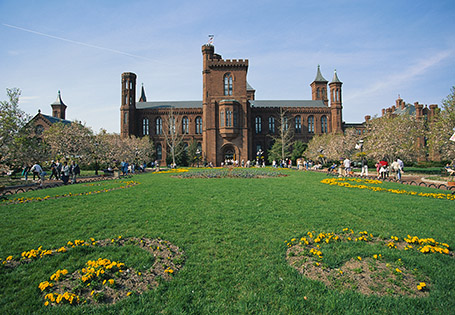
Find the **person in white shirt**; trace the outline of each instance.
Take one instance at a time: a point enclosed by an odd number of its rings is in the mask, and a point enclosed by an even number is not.
[[[345,170],[345,176],[348,176],[350,174],[351,168],[351,160],[350,162],[349,158],[346,158],[343,162],[343,163]]]
[[[41,166],[37,163],[35,163],[30,170],[32,173],[33,171],[34,179],[35,181],[35,175],[37,175],[41,186],[43,183],[43,170]]]

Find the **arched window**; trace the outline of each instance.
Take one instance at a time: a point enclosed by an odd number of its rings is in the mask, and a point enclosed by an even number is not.
[[[168,134],[173,134],[173,136],[176,132],[176,130],[175,117],[170,117],[169,122],[168,130]]]
[[[269,119],[269,133],[275,133],[275,118],[272,116],[270,116]]]
[[[326,116],[322,116],[321,119],[321,132],[323,133],[327,133],[327,118]]]
[[[309,116],[308,119],[308,132],[310,133],[314,133],[314,118],[313,116]]]
[[[161,135],[162,133],[162,121],[161,117],[157,117],[155,120],[155,132],[157,135]]]
[[[149,122],[148,118],[144,118],[143,121],[142,129],[143,133],[142,133],[145,137],[145,135],[149,135]]]
[[[301,124],[301,116],[295,116],[295,133],[301,133],[302,129],[300,128],[302,127]]]
[[[182,133],[184,134],[188,134],[189,132],[189,121],[187,116],[184,116],[182,119]]]
[[[233,87],[233,82],[232,77],[230,73],[226,73],[224,77],[224,95],[232,95]]]
[[[320,90],[318,87],[316,90],[316,98],[319,99],[320,97]]]
[[[41,135],[43,133],[44,129],[43,125],[39,124],[37,126],[36,124],[35,130],[35,134],[37,135]]]
[[[289,127],[288,119],[287,117],[283,117],[283,122],[284,130],[287,131]]]
[[[232,125],[232,111],[228,110],[226,110],[226,127],[231,127]]]
[[[325,88],[322,88],[322,99],[325,99],[326,97],[326,92]]]
[[[257,116],[255,119],[255,128],[256,134],[260,134],[262,131],[262,120],[260,116]]]
[[[162,146],[159,142],[156,146],[156,158],[157,160],[161,160],[162,158]]]
[[[202,119],[199,115],[197,118],[196,116],[196,134],[202,134]]]
[[[341,90],[339,89],[337,89],[337,101],[340,102],[341,102]]]

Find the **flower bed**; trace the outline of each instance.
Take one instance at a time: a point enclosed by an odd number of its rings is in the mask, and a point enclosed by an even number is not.
[[[293,238],[289,241],[285,241],[287,248],[286,259],[291,266],[307,277],[320,281],[331,288],[343,290],[355,290],[367,295],[403,295],[411,297],[420,297],[427,296],[431,288],[431,284],[428,278],[416,268],[410,268],[400,259],[394,260],[379,254],[374,254],[369,257],[359,256],[352,257],[341,266],[337,268],[331,266],[324,258],[324,254],[329,250],[337,251],[336,246],[345,243],[363,242],[373,244],[381,244],[388,248],[398,250],[415,250],[422,254],[438,253],[455,257],[448,244],[438,242],[431,238],[421,238],[409,235],[403,239],[393,236],[387,240],[381,239],[366,231],[356,233],[351,229],[346,228],[340,233],[325,233],[307,232],[304,237]]]
[[[70,272],[66,269],[60,269],[56,271],[49,278],[38,285],[46,306],[52,306],[66,304],[74,305],[89,304],[111,304],[133,294],[140,294],[147,290],[155,288],[158,284],[157,277],[169,281],[177,271],[182,268],[184,260],[183,252],[176,246],[165,240],[133,237],[127,238],[120,237],[96,241],[92,238],[88,241],[81,240],[69,241],[66,246],[51,250],[44,250],[40,247],[36,250],[25,251],[19,256],[9,256],[4,260],[0,259],[0,268],[14,268],[20,264],[27,263],[45,256],[50,256],[68,252],[73,248],[81,246],[99,247],[132,245],[137,246],[150,254],[155,258],[152,268],[142,271],[137,271],[124,263],[106,258],[100,258],[96,260],[88,260],[82,268]]]
[[[162,170],[155,172],[152,173],[154,174],[168,174],[183,173],[188,172],[188,169],[182,168],[176,168],[174,169],[168,169]]]
[[[259,169],[237,168],[224,168],[220,169],[209,169],[193,170],[187,173],[183,174],[177,177],[184,178],[259,178],[280,177],[288,175],[279,171]]]
[[[326,178],[321,181],[321,183],[349,188],[366,189],[378,192],[388,192],[397,194],[401,194],[426,197],[440,199],[455,200],[455,195],[450,194],[438,193],[428,193],[409,191],[401,189],[389,189],[376,186],[369,186],[369,184],[382,184],[382,181],[376,180],[363,179],[349,178]]]
[[[1,200],[0,205],[17,204],[50,200],[53,199],[57,199],[69,197],[74,197],[86,195],[93,195],[112,191],[116,190],[129,188],[137,185],[141,183],[134,181],[116,181],[115,183],[121,185],[117,187],[100,189],[95,190],[86,192],[76,193],[74,194],[70,192],[66,194],[60,195],[52,195],[54,196],[47,195],[43,197],[21,197],[10,199]],[[84,186],[90,187],[94,186],[98,186],[100,187],[111,184],[112,182],[104,183],[92,184],[84,184]]]

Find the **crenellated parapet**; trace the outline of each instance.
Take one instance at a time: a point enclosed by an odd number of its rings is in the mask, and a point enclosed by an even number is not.
[[[212,69],[227,68],[247,68],[248,66],[248,60],[240,59],[230,59],[222,60],[224,59],[217,60],[211,59],[213,60],[208,60],[208,67]]]

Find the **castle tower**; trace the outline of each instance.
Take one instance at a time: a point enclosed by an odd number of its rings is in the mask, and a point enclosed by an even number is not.
[[[122,87],[121,112],[121,119],[120,123],[121,127],[121,137],[127,137],[131,135],[136,135],[135,117],[136,105],[135,107],[136,89],[136,74],[130,72],[122,73]]]
[[[331,115],[331,119],[332,133],[343,133],[342,126],[342,83],[339,79],[335,69],[332,81],[329,83],[330,91],[330,99]]]
[[[203,64],[203,139],[202,150],[206,160],[218,165],[226,158],[241,160],[247,160],[252,158],[250,145],[252,137],[251,132],[248,127],[250,123],[248,118],[250,113],[250,109],[248,97],[252,98],[251,90],[249,96],[247,92],[247,80],[248,60],[224,60],[221,55],[215,53],[214,45],[208,44],[202,46]]]
[[[318,65],[316,78],[315,79],[311,84],[312,92],[312,100],[323,100],[326,105],[328,105],[327,94],[327,85],[328,81],[322,76],[320,69],[320,65]]]
[[[58,91],[58,95],[57,100],[53,103],[51,104],[52,110],[52,116],[64,120],[66,115],[66,110],[67,106],[64,104],[62,100],[60,91]]]

